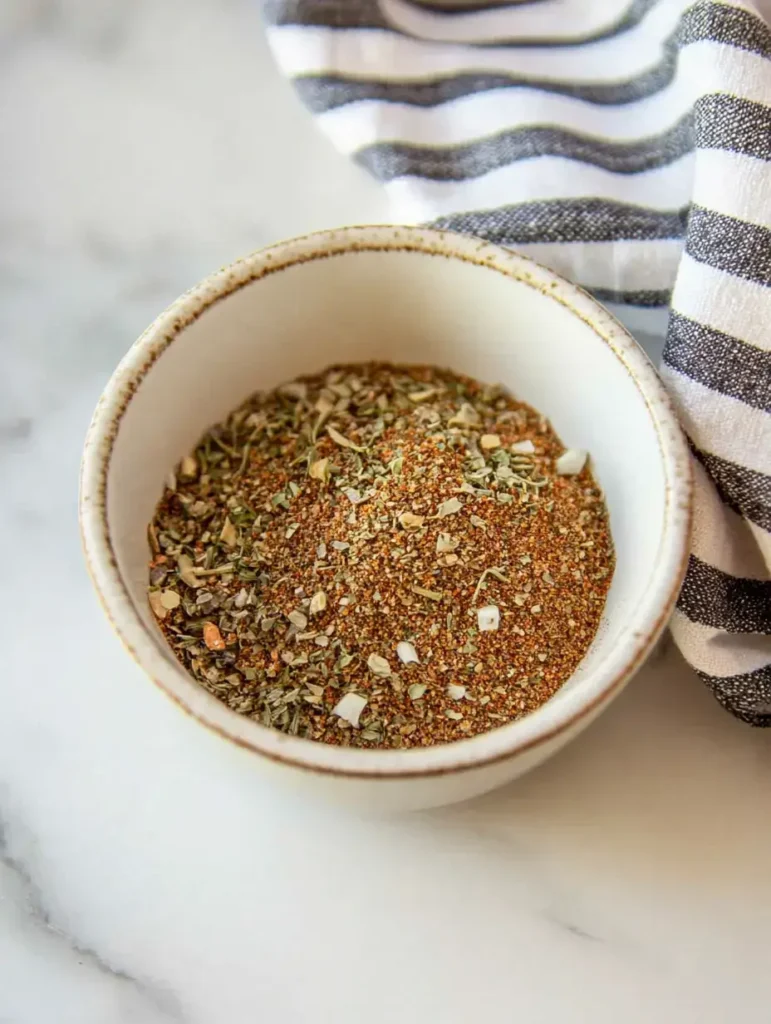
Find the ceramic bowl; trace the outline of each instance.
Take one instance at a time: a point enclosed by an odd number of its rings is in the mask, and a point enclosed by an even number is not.
[[[543,761],[581,731],[620,692],[651,649],[672,611],[687,559],[691,484],[688,452],[665,391],[643,351],[613,317],[584,292],[523,256],[472,238],[414,228],[379,226],[334,230],[291,240],[255,253],[214,274],[182,296],[154,322],[128,352],[101,397],[88,433],[82,464],[80,515],[85,554],[92,579],[115,630],[150,678],[198,723],[250,752],[254,768],[330,797],[382,809],[418,808],[461,800],[498,786]],[[183,670],[167,647],[145,600],[148,552],[146,528],[169,471],[209,427],[254,391],[336,363],[371,360],[442,365],[489,382],[499,382],[550,418],[566,446],[588,449],[608,504],[618,562],[599,634],[576,672],[547,704],[523,719],[470,739],[424,749],[388,750],[344,749],[281,734],[229,710]]]

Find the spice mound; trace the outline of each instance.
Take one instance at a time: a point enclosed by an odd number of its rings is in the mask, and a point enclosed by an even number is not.
[[[326,743],[368,748],[428,746],[473,736],[524,716],[548,700],[573,673],[596,633],[614,568],[614,556],[603,497],[591,475],[586,452],[565,448],[544,417],[503,390],[439,368],[367,364],[336,367],[254,396],[208,432],[171,475],[150,527],[149,604],[179,661],[200,684],[235,711],[275,729]]]

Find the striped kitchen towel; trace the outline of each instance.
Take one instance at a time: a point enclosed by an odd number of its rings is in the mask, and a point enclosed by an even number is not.
[[[395,204],[395,220],[422,222],[473,234],[530,254],[609,302],[624,304],[624,319],[669,317],[661,371],[675,401],[695,456],[697,490],[692,555],[671,628],[683,654],[725,707],[751,725],[771,726],[771,33],[758,0],[527,0],[480,3],[466,0],[268,0],[269,39],[279,63],[335,144],[384,182]]]

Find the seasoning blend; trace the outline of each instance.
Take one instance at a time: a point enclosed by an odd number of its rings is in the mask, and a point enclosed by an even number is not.
[[[575,670],[597,630],[615,563],[603,497],[591,476],[585,451],[565,450],[545,418],[501,389],[437,368],[368,364],[336,367],[253,397],[208,433],[171,476],[150,527],[150,607],[177,657],[199,683],[236,711],[282,731],[320,741],[362,747],[415,747],[463,739],[512,721],[542,705]]]

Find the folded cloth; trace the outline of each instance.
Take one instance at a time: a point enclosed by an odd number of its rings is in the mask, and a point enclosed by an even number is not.
[[[277,60],[335,144],[384,182],[395,204],[396,218],[471,233],[534,256],[605,300],[643,311],[670,308],[661,370],[691,443],[696,471],[695,521],[689,566],[672,624],[673,636],[688,661],[726,709],[752,725],[771,726],[771,45],[771,32],[759,9],[761,0],[526,0],[486,3],[458,0],[267,0],[269,36]]]

